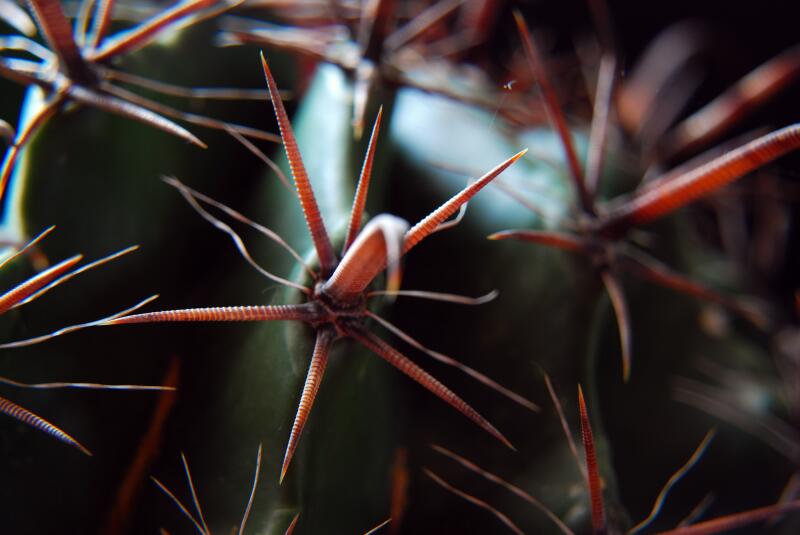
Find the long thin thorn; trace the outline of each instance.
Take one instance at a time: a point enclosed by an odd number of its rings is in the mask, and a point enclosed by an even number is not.
[[[181,453],[181,458],[185,473],[188,483],[192,500],[199,517],[201,523],[206,533],[210,534],[210,530],[209,530],[202,511],[193,481],[189,466],[184,453]]]
[[[159,297],[154,295],[129,308],[102,319],[90,322],[68,326],[48,334],[24,340],[0,344],[0,349],[30,346],[66,334],[91,327],[113,324],[114,320],[124,316],[144,306]]]
[[[262,51],[261,56],[262,65],[283,141],[284,147],[290,167],[306,222],[319,259],[322,275],[328,277],[336,265],[336,258],[310,182],[302,160],[295,136],[274,79]]]
[[[604,54],[601,60],[590,133],[590,137],[586,169],[586,188],[590,196],[594,198],[598,188],[603,167],[606,139],[610,123],[614,84],[616,76],[616,58],[610,54]]]
[[[164,30],[175,23],[213,4],[215,0],[184,0],[130,30],[122,32],[107,40],[102,47],[90,54],[92,61],[99,62],[134,49],[140,48],[150,42]]]
[[[468,469],[480,475],[486,479],[504,488],[529,503],[542,512],[566,535],[574,535],[573,531],[568,527],[546,506],[540,501],[525,491],[505,480],[486,470],[469,460],[441,446],[435,444],[430,447],[435,451],[452,459]]]
[[[85,265],[54,280],[30,296],[13,306],[15,307],[22,306],[37,299],[54,288],[66,282],[76,276],[100,266],[125,255],[138,249],[139,245],[135,245],[111,254]]]
[[[461,223],[466,214],[468,208],[469,202],[464,202],[460,207],[454,218],[450,219],[439,224],[430,234],[441,232],[457,226]]]
[[[111,23],[111,17],[114,4],[114,0],[97,0],[96,8],[92,20],[92,25],[89,31],[86,43],[89,49],[93,51],[98,48],[105,36]]]
[[[310,277],[316,281],[317,275],[304,261],[298,252],[293,248],[275,232],[268,228],[254,221],[235,210],[222,203],[217,201],[182,183],[176,179],[168,178],[164,178],[165,182],[180,188],[181,190],[191,194],[194,198],[220,210],[234,219],[249,226],[276,243],[286,250],[297,262],[301,264]]]
[[[86,40],[90,19],[95,4],[95,0],[81,0],[74,18],[73,27],[73,33],[74,39],[79,49],[83,50],[86,45]]]
[[[391,523],[392,519],[388,518],[368,531],[363,534],[366,535],[372,535],[374,534],[381,529]]]
[[[144,107],[109,94],[102,93],[76,85],[71,85],[65,91],[67,96],[74,101],[141,122],[148,125],[180,138],[201,148],[207,148],[206,144],[189,131],[170,120]]]
[[[485,295],[473,298],[472,297],[455,294],[417,290],[399,290],[390,292],[383,290],[375,290],[366,293],[366,298],[387,295],[394,297],[409,297],[451,303],[470,306],[482,305],[490,302],[497,298],[499,294],[498,290],[493,290]]]
[[[373,127],[354,198],[347,229],[346,236],[342,251],[343,257],[359,233],[361,226],[361,221],[363,216],[370,182],[377,139],[380,128],[383,107],[381,106],[379,110]]]
[[[594,204],[585,184],[583,175],[572,138],[562,109],[539,52],[530,34],[527,24],[519,10],[514,10],[514,16],[522,41],[528,63],[541,90],[548,118],[561,140],[570,173],[582,210],[589,214],[594,214]]]
[[[556,220],[544,209],[527,198],[513,187],[501,179],[494,181],[493,186],[500,191],[527,209],[541,220],[545,222],[549,221],[559,225],[563,228],[571,228],[575,226],[566,220]],[[537,191],[535,199],[539,203],[548,196],[547,191]]]
[[[634,194],[627,202],[611,209],[602,220],[599,230],[605,233],[617,233],[639,224],[648,222],[670,213],[687,204],[730,183],[788,153],[800,147],[800,123],[780,129],[750,142],[682,175],[673,178],[649,188],[641,194]]]
[[[579,409],[583,443],[588,476],[589,492],[591,504],[592,522],[593,533],[597,534],[604,534],[606,531],[606,525],[601,478],[599,472],[594,441],[588,414],[582,390],[579,384],[578,393]]]
[[[328,61],[338,65],[342,59],[330,54],[331,42],[341,40],[340,33],[336,28],[329,31],[325,30],[291,27],[269,24],[258,21],[258,28],[253,25],[253,21],[245,19],[233,19],[235,24],[228,24],[228,30],[221,33],[216,40],[217,45],[222,47],[252,44],[274,48],[278,48],[290,53],[295,53],[308,58],[313,61]]]
[[[175,503],[184,515],[190,520],[201,535],[209,535],[200,524],[193,516],[188,509],[162,482],[151,475],[151,480]]]
[[[698,381],[682,378],[675,380],[674,399],[678,401],[695,407],[715,417],[729,422],[759,439],[792,462],[796,463],[800,461],[800,434],[789,424],[770,413],[754,413],[735,399],[725,390],[706,385]]]
[[[457,360],[442,353],[433,350],[425,346],[390,322],[367,310],[366,315],[375,320],[388,330],[413,347],[419,350],[438,361],[457,369],[532,412],[540,412],[540,407],[534,403],[520,395],[501,385],[484,374],[462,363]]]
[[[673,270],[656,259],[637,250],[635,254],[631,254],[620,257],[622,261],[618,263],[622,268],[633,272],[644,278],[669,289],[680,292],[695,298],[713,302],[721,305],[738,314],[760,328],[766,328],[769,324],[769,317],[763,309],[756,302],[718,292]]]
[[[406,233],[402,253],[406,253],[429,235],[434,232],[439,225],[457,211],[464,203],[468,201],[496,177],[525,154],[528,149],[524,149],[497,166],[466,187],[419,222]]]
[[[102,91],[142,108],[149,110],[153,113],[183,121],[206,128],[225,131],[234,130],[242,135],[261,140],[273,142],[279,142],[279,137],[274,134],[250,127],[218,120],[202,115],[183,111],[145,97],[121,87],[106,83],[101,83]]]
[[[175,178],[165,177],[164,181],[178,190],[184,198],[197,213],[216,228],[229,236],[242,257],[244,258],[247,263],[264,276],[273,281],[278,283],[295,289],[308,295],[310,293],[308,288],[282,277],[276,275],[265,269],[252,258],[242,238],[226,223],[215,217],[201,206],[198,202],[192,190],[187,187],[181,182]]]
[[[48,85],[40,79],[42,66],[41,62],[14,58],[10,58],[0,55],[0,76],[22,85],[29,86],[42,84]]]
[[[214,100],[232,100],[236,101],[247,100],[256,100],[260,101],[269,98],[269,92],[261,89],[214,87],[188,87],[164,82],[112,69],[104,69],[104,78],[137,86],[152,91],[166,95],[189,99]],[[287,98],[286,93],[283,98]]]
[[[564,434],[566,438],[570,451],[581,473],[588,483],[588,475],[585,466],[580,457],[570,429],[565,416],[562,405],[556,393],[549,376],[543,369],[542,371],[548,392],[555,408]]]
[[[119,317],[103,322],[104,325],[115,325],[141,323],[183,322],[201,322],[208,321],[217,322],[230,321],[234,322],[294,320],[308,322],[321,320],[320,312],[314,307],[305,303],[298,305],[246,306],[212,307],[159,311]]]
[[[458,8],[466,0],[445,0],[432,4],[415,17],[403,27],[399,28],[386,38],[384,46],[391,51],[395,51],[410,42],[436,25]]]
[[[348,328],[347,333],[360,343],[416,382],[447,403],[512,450],[516,451],[512,444],[489,422],[467,403],[448,388],[390,345],[370,332],[362,328],[354,327]]]
[[[26,252],[33,247],[57,227],[51,226],[43,231],[38,235],[14,253],[9,256],[0,263],[0,271],[7,264]]]
[[[375,92],[375,87],[379,82],[381,74],[378,67],[373,62],[362,60],[356,65],[352,93],[352,117],[351,121],[353,132],[353,137],[355,141],[360,141],[363,134],[366,111],[370,96]]]
[[[523,531],[515,524],[511,521],[509,517],[486,502],[455,487],[448,483],[429,469],[423,468],[424,473],[442,487],[454,494],[469,502],[490,512],[512,531],[518,535],[525,535]]]
[[[767,520],[789,512],[800,510],[800,500],[764,507],[722,517],[710,520],[693,525],[663,532],[658,535],[709,535],[728,531],[758,522]]]
[[[33,413],[0,396],[0,412],[1,412],[37,429],[59,440],[76,448],[85,454],[91,456],[91,452],[76,440],[59,428]]]
[[[226,127],[226,131],[249,151],[258,158],[271,169],[275,173],[282,184],[286,187],[288,191],[291,191],[291,184],[282,169],[270,158],[253,143],[235,129]]]
[[[706,435],[694,452],[684,465],[670,477],[658,495],[648,516],[628,531],[628,535],[634,535],[650,525],[659,513],[666,498],[670,491],[683,477],[702,457],[715,435],[715,431],[711,430]]]
[[[11,308],[64,274],[70,270],[81,261],[83,255],[76,255],[26,280],[4,294],[0,298],[0,314],[3,314]]]
[[[98,390],[123,390],[146,391],[173,391],[177,388],[170,386],[132,385],[128,384],[112,384],[68,382],[30,383],[25,383],[2,377],[0,377],[0,383],[11,386],[20,388],[37,389],[53,389],[68,388]]]
[[[487,237],[490,240],[505,240],[510,239],[524,241],[546,245],[569,251],[584,253],[588,252],[588,245],[585,240],[577,236],[565,232],[555,231],[519,230],[508,230],[492,234]]]
[[[281,470],[279,483],[282,483],[295,452],[321,383],[327,363],[330,347],[335,337],[335,331],[328,329],[320,329],[317,334],[315,346],[302,393],[288,442]]]
[[[651,42],[638,61],[637,68],[626,76],[626,83],[622,86],[616,103],[619,120],[628,130],[640,135],[648,128],[650,115],[660,112],[657,99],[665,94],[674,90],[674,80],[685,80],[691,60],[697,56],[707,38],[707,31],[695,22],[684,22],[670,27]]]
[[[617,277],[607,269],[601,271],[601,276],[604,286],[612,304],[618,329],[622,356],[623,379],[626,383],[630,378],[632,359],[632,338],[629,312],[623,289]]]
[[[257,453],[256,466],[254,474],[252,486],[238,532],[238,535],[243,535],[246,524],[250,514],[258,483],[260,473],[262,458],[262,444],[259,444],[258,452]]]

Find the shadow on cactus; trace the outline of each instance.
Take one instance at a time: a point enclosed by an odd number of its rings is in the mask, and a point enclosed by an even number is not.
[[[624,236],[635,227],[665,216],[800,147],[800,124],[795,124],[757,138],[730,150],[715,149],[641,186],[627,197],[599,204],[596,197],[603,164],[604,145],[610,123],[616,73],[616,59],[612,51],[606,51],[600,65],[586,172],[582,168],[563,111],[547,74],[540,54],[521,15],[516,11],[516,19],[530,67],[541,88],[549,118],[561,141],[566,158],[569,174],[577,200],[575,219],[559,221],[566,230],[509,230],[492,234],[489,238],[495,240],[513,239],[546,245],[587,256],[595,267],[610,298],[616,316],[622,353],[623,377],[627,382],[631,372],[631,337],[630,316],[619,274],[626,271],[668,288],[723,305],[759,326],[763,326],[769,321],[760,307],[745,299],[722,294],[669,268],[632,242],[623,240]],[[724,117],[712,117],[717,122],[729,121],[731,111]],[[699,112],[720,115],[714,109]],[[751,98],[756,99],[763,95],[755,94]]]
[[[240,214],[200,194],[174,179],[167,179],[205,219],[230,236],[248,263],[271,280],[298,290],[307,297],[307,302],[293,305],[197,308],[145,313],[117,318],[105,323],[110,325],[163,322],[232,321],[299,321],[309,324],[316,332],[315,346],[281,470],[280,481],[285,477],[323,377],[332,344],[338,339],[351,338],[376,354],[439,397],[507,446],[513,449],[510,442],[471,406],[392,346],[371,332],[364,323],[371,318],[428,354],[457,367],[521,404],[535,410],[535,406],[517,395],[504,389],[485,376],[440,354],[430,351],[368,309],[368,300],[378,294],[403,295],[399,290],[400,258],[429,235],[435,232],[473,196],[526,152],[521,151],[476,180],[411,228],[404,220],[388,215],[374,217],[361,231],[361,226],[380,121],[380,111],[375,123],[356,192],[341,258],[337,257],[322,218],[299,152],[292,128],[266,61],[262,56],[262,62],[298,195],[319,263],[318,272],[303,262],[302,257],[271,231],[253,223]],[[227,225],[202,208],[200,202],[212,205],[238,220],[249,223],[286,248],[305,269],[313,282],[310,288],[277,276],[262,268],[252,260],[241,238]],[[388,267],[388,292],[370,292],[368,288],[376,277]],[[471,302],[467,299],[427,292],[412,292],[411,295],[450,301]]]
[[[38,299],[46,293],[76,276],[113,260],[135,250],[138,246],[134,246],[82,266],[78,267],[83,257],[78,254],[38,273],[0,296],[0,315]],[[8,415],[78,449],[87,455],[91,455],[90,451],[78,441],[55,425],[0,395],[0,412]],[[61,382],[28,384],[0,377],[0,383],[17,388],[48,389],[70,388],[87,389],[128,390],[173,390],[169,387],[131,385],[110,385],[94,383],[83,383]],[[86,328],[104,324],[116,318],[130,314],[153,299],[149,298],[134,306],[110,316],[94,321],[65,327],[51,333],[28,339],[0,344],[0,349],[9,349],[37,344],[62,335]],[[36,247],[37,243],[52,231],[56,227],[50,227],[23,247],[0,262],[0,268]]]
[[[43,102],[32,110],[25,110],[18,130],[5,156],[0,173],[0,199],[2,197],[19,152],[50,117],[69,103],[82,104],[142,122],[201,147],[207,146],[192,133],[170,120],[167,116],[208,128],[229,129],[239,134],[277,142],[277,136],[255,129],[228,123],[192,113],[186,113],[143,97],[113,83],[120,82],[168,95],[202,99],[262,98],[264,93],[243,90],[190,88],[179,87],[126,73],[107,65],[113,59],[146,46],[169,31],[188,26],[213,17],[239,4],[241,0],[226,1],[219,4],[214,0],[185,0],[130,29],[107,37],[111,23],[113,0],[83,2],[73,30],[63,11],[59,0],[31,0],[30,5],[49,49],[24,36],[0,36],[0,52],[22,53],[34,57],[35,61],[13,57],[0,56],[0,75],[29,87],[37,87],[44,92]],[[4,9],[0,14],[6,21],[9,16]]]

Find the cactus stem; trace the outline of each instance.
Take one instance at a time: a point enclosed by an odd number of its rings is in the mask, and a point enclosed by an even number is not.
[[[456,212],[461,211],[469,200],[503,171],[524,155],[527,149],[521,151],[470,184],[409,230],[405,221],[390,215],[378,215],[358,233],[368,188],[381,116],[380,111],[374,125],[350,219],[352,242],[346,247],[341,261],[336,258],[299,151],[293,131],[273,77],[262,52],[261,61],[304,216],[321,266],[321,274],[310,273],[315,283],[311,289],[273,275],[262,268],[251,258],[241,238],[230,226],[212,215],[198,204],[203,202],[217,208],[236,220],[252,226],[284,246],[302,263],[298,255],[271,231],[253,222],[237,212],[189,188],[175,178],[165,178],[166,182],[176,188],[199,214],[218,229],[229,235],[246,261],[265,276],[301,291],[308,297],[308,302],[298,305],[235,307],[213,307],[159,311],[123,317],[118,315],[94,324],[113,325],[132,323],[210,321],[255,321],[294,320],[309,323],[317,332],[315,348],[285,454],[280,480],[284,479],[322,379],[331,344],[339,337],[352,337],[445,401],[513,450],[513,446],[500,432],[463,400],[399,352],[364,328],[363,321],[372,315],[365,307],[370,294],[366,288],[382,270],[389,266],[387,295],[399,294],[400,277],[399,260],[411,248],[432,233],[445,227],[442,223]],[[461,370],[532,410],[539,409],[529,401],[501,387],[487,377],[443,355],[428,350],[403,333],[407,341],[431,355]],[[485,301],[416,292],[417,297],[441,298],[472,304]]]

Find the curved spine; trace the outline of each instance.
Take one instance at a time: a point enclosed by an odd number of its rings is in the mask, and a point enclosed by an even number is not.
[[[400,257],[401,241],[409,226],[405,220],[383,213],[370,221],[344,256],[334,272],[322,288],[325,292],[337,299],[347,301],[358,297],[387,264],[390,268],[388,286],[394,290],[399,288],[398,264]]]

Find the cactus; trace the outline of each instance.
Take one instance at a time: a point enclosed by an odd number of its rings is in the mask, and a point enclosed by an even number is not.
[[[619,5],[570,6],[588,38],[573,47],[556,31],[559,9],[485,1],[287,3],[187,0],[166,8],[143,0],[82,2],[0,0],[0,130],[6,143],[0,182],[4,288],[18,288],[0,297],[3,331],[0,403],[1,427],[4,528],[11,533],[152,533],[156,532],[259,533],[493,533],[652,532],[675,529],[687,515],[699,534],[744,527],[759,532],[794,533],[800,439],[796,417],[797,291],[793,168],[800,137],[791,98],[800,70],[797,46],[743,65],[719,87],[692,100],[685,90],[719,52],[698,23],[674,26],[637,60]],[[135,242],[138,253],[31,302],[49,288],[110,259],[108,252]],[[124,392],[18,389],[56,385],[76,387],[123,386]],[[79,250],[102,260],[80,268],[74,262],[49,264]],[[19,253],[35,234],[53,225],[57,235]],[[379,360],[386,360],[424,387],[410,383]]]

